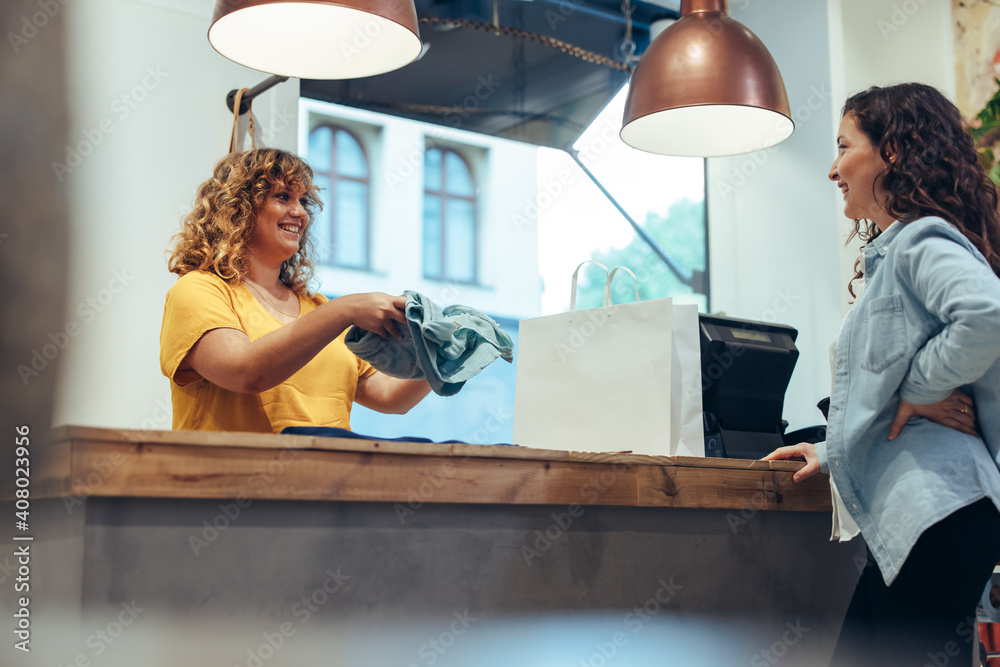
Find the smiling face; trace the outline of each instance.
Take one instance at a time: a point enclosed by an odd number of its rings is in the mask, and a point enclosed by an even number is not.
[[[251,244],[252,251],[258,259],[267,263],[279,264],[290,258],[298,251],[308,220],[306,208],[308,202],[305,192],[280,185],[267,196],[256,216],[254,235]]]
[[[843,194],[845,203],[844,213],[847,218],[872,220],[882,231],[895,220],[879,204],[885,200],[885,192],[881,187],[879,176],[886,170],[886,165],[879,154],[878,148],[858,126],[852,113],[847,113],[842,120],[837,137],[837,156],[828,175],[830,179],[836,182]]]

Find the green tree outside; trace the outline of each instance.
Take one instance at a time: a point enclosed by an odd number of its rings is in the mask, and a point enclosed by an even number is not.
[[[705,271],[705,202],[683,199],[671,204],[664,217],[650,211],[641,226],[682,271],[689,275],[693,269]],[[590,258],[611,268],[625,265],[637,275],[640,299],[646,300],[692,293],[691,288],[681,282],[640,237],[636,236],[624,247],[594,253]],[[601,307],[603,298],[604,276],[596,267],[582,268],[577,301],[577,309]],[[616,274],[612,290],[612,303],[621,303],[634,301],[634,293],[631,276],[622,271]],[[705,296],[699,300],[701,311],[705,309]]]

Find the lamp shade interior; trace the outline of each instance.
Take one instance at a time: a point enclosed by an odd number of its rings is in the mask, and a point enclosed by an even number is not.
[[[390,9],[379,13],[378,0],[373,0],[372,12],[350,6],[316,2],[285,2],[249,5],[217,16],[209,30],[208,40],[220,54],[244,66],[278,75],[314,79],[341,79],[367,77],[397,69],[415,60],[420,55],[421,43],[416,31],[416,15],[411,1],[408,12],[398,9],[407,5],[405,0],[386,3]],[[413,28],[379,14],[403,14],[399,19],[411,24]]]
[[[715,157],[745,153],[776,145],[790,136],[793,130],[793,122],[782,114],[763,108],[739,105],[699,105],[662,110],[633,120],[623,127],[620,134],[623,141],[633,147],[649,152],[668,155],[691,157]]]

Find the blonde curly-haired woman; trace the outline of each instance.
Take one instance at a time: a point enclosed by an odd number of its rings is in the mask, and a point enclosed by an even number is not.
[[[382,374],[347,350],[343,335],[352,324],[385,337],[400,335],[392,321],[404,322],[405,297],[376,293],[354,294],[332,300],[308,290],[312,272],[309,235],[314,210],[320,205],[311,169],[301,158],[279,149],[258,149],[227,156],[216,165],[213,176],[199,187],[194,208],[185,218],[168,261],[170,271],[181,276],[167,294],[161,333],[160,368],[171,384],[174,429],[279,432],[288,426],[322,426],[350,428],[350,412],[354,402],[384,413],[405,413],[431,391],[426,381],[404,380]]]

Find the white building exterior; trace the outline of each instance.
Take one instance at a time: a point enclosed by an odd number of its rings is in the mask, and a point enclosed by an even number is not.
[[[322,123],[340,126],[352,133],[361,143],[370,164],[370,271],[321,265],[317,272],[321,291],[329,296],[372,291],[398,294],[408,289],[423,293],[443,307],[455,303],[471,306],[494,316],[515,320],[540,314],[541,287],[538,269],[538,226],[523,215],[526,202],[535,202],[537,191],[536,147],[530,145],[304,98],[299,103],[299,154],[307,158],[309,132]],[[425,149],[443,146],[460,154],[470,167],[475,187],[478,243],[476,250],[477,280],[473,283],[425,278],[422,264],[424,175]]]

